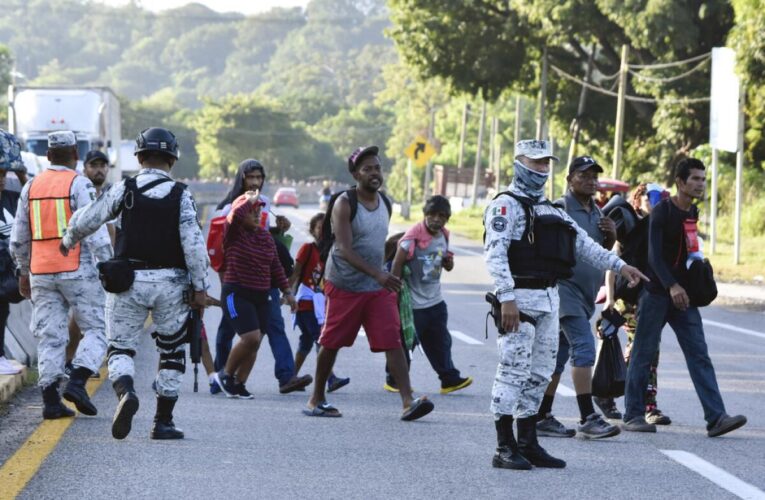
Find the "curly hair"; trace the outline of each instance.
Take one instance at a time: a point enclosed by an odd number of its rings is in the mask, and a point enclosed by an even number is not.
[[[647,195],[647,183],[640,183],[633,191],[630,197],[630,203],[637,213],[641,213],[642,197]]]

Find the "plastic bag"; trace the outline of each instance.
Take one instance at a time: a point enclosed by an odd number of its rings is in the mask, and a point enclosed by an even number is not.
[[[626,365],[622,354],[620,342],[617,333],[605,337],[600,341],[599,350],[595,365],[592,382],[592,395],[603,398],[616,398],[624,395],[625,390],[626,370]]]
[[[400,320],[402,335],[404,341],[404,345],[407,350],[412,350],[415,345],[416,334],[411,303],[411,294],[406,279],[402,280],[402,287],[398,295],[398,300]],[[410,273],[409,268],[405,266],[403,272],[405,279]]]

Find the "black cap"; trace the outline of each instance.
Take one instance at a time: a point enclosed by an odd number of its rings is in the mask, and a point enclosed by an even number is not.
[[[591,169],[595,169],[600,173],[604,172],[603,168],[590,156],[582,156],[575,158],[569,167],[569,174],[579,171],[585,171]]]
[[[91,162],[98,160],[103,161],[108,165],[109,163],[108,157],[102,152],[97,150],[88,151],[84,160],[84,164],[86,165]]]
[[[379,148],[376,146],[363,146],[357,148],[348,158],[348,168],[350,172],[354,172],[360,160],[367,156],[373,155],[376,156],[379,154]]]
[[[163,153],[173,157],[177,160],[180,157],[179,148],[175,135],[170,131],[166,129],[158,127],[151,127],[140,132],[136,140],[136,144],[134,154],[147,151],[155,151]]]

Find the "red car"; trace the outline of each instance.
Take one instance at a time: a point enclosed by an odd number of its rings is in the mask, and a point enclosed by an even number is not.
[[[293,188],[279,188],[275,194],[273,198],[273,202],[274,206],[278,207],[284,205],[291,206],[295,208],[299,208],[299,199],[296,190]]]

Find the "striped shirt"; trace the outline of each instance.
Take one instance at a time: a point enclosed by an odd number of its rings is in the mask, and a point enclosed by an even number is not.
[[[279,260],[275,242],[268,230],[258,227],[253,230],[245,229],[242,224],[254,208],[253,204],[246,202],[234,209],[232,223],[225,222],[224,231],[224,283],[236,284],[246,288],[258,291],[269,291],[272,286],[284,290],[289,287],[288,281],[283,268]]]

